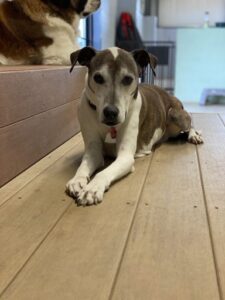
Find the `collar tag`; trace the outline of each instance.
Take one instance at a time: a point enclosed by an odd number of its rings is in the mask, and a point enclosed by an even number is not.
[[[117,131],[115,127],[111,127],[109,131],[112,139],[116,139],[117,135]]]

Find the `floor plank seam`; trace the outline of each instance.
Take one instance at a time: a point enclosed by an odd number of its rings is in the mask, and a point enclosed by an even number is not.
[[[225,128],[225,122],[221,116],[220,114],[217,114],[219,118],[224,126]]]
[[[204,186],[204,182],[203,177],[200,160],[199,149],[198,151],[198,146],[194,146],[196,147],[196,151],[198,166],[199,170],[200,180],[202,188],[203,197],[206,216],[208,226],[209,236],[212,252],[213,259],[215,270],[216,279],[217,283],[220,300],[224,300],[222,289],[220,281],[218,264],[217,260],[214,246],[213,237],[212,228],[210,220],[209,211],[206,194]]]
[[[204,186],[203,174],[202,171],[200,157],[198,146],[195,146],[196,148],[197,161],[198,165],[199,172],[201,185],[202,189],[204,204],[207,222],[208,226],[209,236],[212,253],[215,270],[216,279],[217,283],[220,300],[224,300],[222,289],[220,282],[219,272],[218,269],[218,265],[216,257],[213,239],[212,228],[210,220],[209,212],[206,194]],[[193,119],[193,114],[191,114],[192,116],[192,121]],[[204,148],[204,143],[203,146]]]
[[[116,285],[118,276],[122,265],[123,260],[127,247],[128,243],[130,239],[131,232],[133,227],[135,218],[139,207],[140,205],[141,199],[143,192],[147,179],[151,166],[153,160],[154,154],[154,152],[152,152],[151,156],[144,180],[139,194],[137,203],[134,211],[130,225],[128,231],[127,237],[125,241],[124,245],[118,265],[117,270],[116,270],[112,285],[109,295],[108,299],[111,300],[113,300],[112,299]]]
[[[22,271],[32,258],[46,240],[50,234],[54,229],[69,209],[74,203],[74,201],[72,201],[65,209],[53,225],[48,231],[46,234],[34,250],[23,264],[15,274],[8,284],[7,285],[0,293],[0,298],[3,296],[6,291],[13,283]]]
[[[17,121],[8,123],[7,125],[0,125],[0,131],[1,129],[3,130],[4,128],[12,126],[19,123],[23,122],[32,118],[48,112],[52,110],[58,109],[59,108],[65,106],[74,102],[77,102],[78,105],[80,98],[79,96],[78,98],[77,98],[65,103],[63,103],[55,107],[50,108],[48,109],[35,114],[30,115],[27,117],[20,119]]]
[[[2,203],[0,205],[0,209],[9,201],[19,192],[25,188],[35,180],[36,180],[37,177],[42,175],[42,173],[43,173],[51,167],[61,159],[69,152],[74,148],[74,146],[78,145],[83,142],[81,141],[77,142],[79,143],[74,143],[74,145],[69,149],[64,152],[62,156],[61,156],[50,164],[50,165],[39,173],[29,181],[23,186],[17,190],[16,190],[14,194],[10,195],[8,199],[7,199]],[[23,171],[23,172],[16,176],[20,176],[21,174],[30,168],[34,167],[32,166],[31,166],[27,169]],[[51,155],[49,154],[57,149],[57,148],[55,149],[46,155],[46,156]],[[35,163],[35,164],[39,162],[42,158],[40,160]],[[16,177],[12,179],[13,181]],[[67,142],[66,140],[65,144]],[[62,146],[64,143],[61,145]],[[7,183],[6,184],[7,186]]]

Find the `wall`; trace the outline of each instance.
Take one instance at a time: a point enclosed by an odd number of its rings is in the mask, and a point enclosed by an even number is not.
[[[158,25],[158,1],[156,0],[151,0],[151,5],[150,9],[152,16],[144,16],[141,12],[141,4],[142,0],[137,0],[137,4],[135,10],[136,24],[138,29],[141,36],[144,41],[176,41],[176,29],[170,28],[159,28]]]
[[[177,54],[176,67],[175,90],[175,95],[183,101],[186,102],[192,102],[199,103],[201,95],[204,89],[224,89],[225,85],[225,62],[224,58],[225,40],[225,28],[213,28],[203,29],[205,28],[198,29],[188,28],[186,29],[178,29],[177,40]]]
[[[118,0],[108,1],[110,0],[102,0],[101,2],[101,6],[98,12],[93,15],[94,21],[94,26],[93,30],[94,36],[94,47],[98,49],[103,49],[114,46],[115,44],[115,38],[117,19],[117,8]]]
[[[116,26],[117,6],[120,1],[116,0],[111,1],[107,0],[103,0],[102,2],[101,25],[102,23],[101,29],[102,27],[101,37],[102,35],[102,41],[101,45],[103,49],[109,47],[111,47],[115,45],[115,38]]]
[[[116,0],[118,1],[117,12],[117,21],[121,13],[122,12],[127,12],[131,13],[134,18],[135,18],[136,4],[136,0],[119,0],[121,1]],[[117,1],[115,0],[110,0],[113,1]]]
[[[204,22],[204,16],[205,12],[209,12],[209,19],[210,25],[214,25],[217,22],[224,22],[225,18],[225,0],[197,0],[199,1],[193,0],[184,1],[170,0],[159,0],[159,23],[161,26],[178,27],[202,27]]]

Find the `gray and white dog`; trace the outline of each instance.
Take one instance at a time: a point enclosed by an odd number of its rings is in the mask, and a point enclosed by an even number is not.
[[[150,65],[154,74],[158,59],[144,50],[136,50],[130,53],[118,48],[111,48],[97,52],[94,48],[86,47],[71,54],[72,69],[77,62],[89,68],[78,114],[85,146],[85,153],[80,166],[75,175],[67,184],[67,192],[76,199],[78,205],[90,205],[100,203],[103,199],[104,192],[109,189],[111,183],[119,179],[134,170],[134,158],[150,154],[154,145],[178,135],[182,132],[187,132],[187,140],[192,143],[198,144],[203,142],[201,135],[191,125],[191,117],[183,108],[182,103],[177,99],[158,87],[139,83],[139,75],[142,69]],[[104,165],[104,156],[110,154],[115,156],[115,160],[106,168],[98,173],[90,180],[95,171]]]

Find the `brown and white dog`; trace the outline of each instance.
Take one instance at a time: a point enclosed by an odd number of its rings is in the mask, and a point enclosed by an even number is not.
[[[137,50],[131,53],[117,48],[112,48],[98,52],[91,48],[87,47],[75,52],[71,56],[72,65],[71,72],[76,62],[88,67],[88,72],[85,87],[81,101],[78,114],[85,145],[85,153],[81,164],[76,174],[67,184],[67,192],[74,197],[79,205],[87,205],[96,204],[102,201],[104,193],[112,183],[130,172],[134,169],[134,158],[150,154],[154,145],[178,135],[182,132],[187,132],[187,139],[190,143],[199,144],[203,142],[201,135],[191,125],[191,117],[183,108],[182,103],[162,89],[158,87],[139,83],[139,75],[141,70],[149,64],[154,72],[157,62],[155,57],[144,50]],[[114,162],[102,171],[96,174],[92,180],[89,179],[97,169],[104,165],[104,154],[112,154],[112,149],[116,158]]]
[[[10,0],[0,0],[0,65],[42,64],[60,64],[70,65],[70,53],[80,48],[76,41],[79,34],[78,29],[80,18],[88,15],[97,10],[100,5],[100,0]]]

